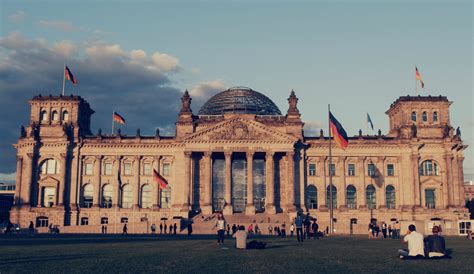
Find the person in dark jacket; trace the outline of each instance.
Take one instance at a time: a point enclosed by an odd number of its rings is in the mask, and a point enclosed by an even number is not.
[[[428,258],[441,258],[447,256],[449,256],[448,251],[445,246],[445,240],[442,236],[438,235],[439,233],[439,228],[438,226],[434,226],[432,230],[433,235],[427,236],[424,240],[425,248],[425,252]]]

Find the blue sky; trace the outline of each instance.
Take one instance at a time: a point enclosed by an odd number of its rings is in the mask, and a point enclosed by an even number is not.
[[[365,130],[365,113],[369,112],[377,129],[388,132],[388,118],[384,113],[392,102],[402,95],[415,95],[414,65],[418,66],[427,87],[419,94],[444,95],[452,101],[451,122],[454,127],[461,126],[463,140],[470,145],[474,144],[474,129],[472,71],[473,43],[472,21],[473,7],[470,1],[218,1],[68,1],[1,1],[0,56],[0,96],[7,99],[0,101],[0,114],[13,118],[1,122],[0,159],[0,178],[11,178],[15,168],[14,151],[11,146],[17,138],[19,124],[28,124],[27,99],[38,93],[59,93],[61,88],[62,64],[66,61],[79,80],[78,86],[67,85],[67,91],[83,95],[96,111],[93,118],[93,129],[110,130],[110,111],[118,108],[129,122],[121,130],[132,135],[139,126],[145,134],[152,134],[157,126],[167,133],[172,132],[180,97],[184,89],[189,89],[193,98],[192,107],[195,113],[208,97],[220,90],[237,85],[248,86],[267,95],[286,113],[288,93],[294,88],[299,99],[299,107],[309,132],[317,132],[321,126],[326,128],[327,103],[351,136],[357,134],[359,128]],[[470,147],[466,152],[465,171],[467,179],[474,179],[474,150]]]

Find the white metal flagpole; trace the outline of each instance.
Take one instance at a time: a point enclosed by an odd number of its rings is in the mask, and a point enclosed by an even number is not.
[[[62,92],[62,96],[64,96],[65,86],[65,70],[66,66],[64,63],[63,69],[63,73],[62,71],[63,75],[63,81]]]
[[[114,115],[115,113],[113,109],[112,116],[112,131],[111,133],[113,136],[114,132]]]
[[[332,170],[332,150],[331,145],[332,147],[331,136],[332,136],[331,131],[330,122],[330,104],[328,104],[328,117],[329,137],[329,165],[328,169],[329,173],[329,193],[330,197],[329,201],[330,205],[329,204],[330,214],[330,229],[329,234],[333,234],[334,233],[333,222],[333,197]]]
[[[416,94],[418,97],[418,88],[416,74],[415,75],[415,88]],[[415,69],[417,72],[417,68],[415,64]]]

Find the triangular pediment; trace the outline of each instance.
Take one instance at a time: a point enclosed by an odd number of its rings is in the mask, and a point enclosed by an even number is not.
[[[236,117],[219,123],[215,125],[192,134],[183,139],[187,142],[220,141],[237,141],[260,142],[289,143],[293,143],[298,140],[296,137],[277,131],[261,123],[252,120]]]

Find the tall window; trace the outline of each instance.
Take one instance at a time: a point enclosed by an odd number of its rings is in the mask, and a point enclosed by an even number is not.
[[[421,164],[420,173],[421,176],[438,176],[439,174],[438,166],[436,162],[432,160],[426,160]]]
[[[170,174],[171,164],[169,163],[164,163],[163,166],[163,175],[165,176],[169,176]]]
[[[124,175],[131,175],[132,173],[131,168],[132,170],[131,166],[131,163],[124,163]]]
[[[93,189],[93,185],[89,183],[84,186],[83,193],[83,207],[87,208],[91,208],[93,204],[93,193],[94,195]]]
[[[434,123],[438,122],[438,113],[439,112],[435,111],[433,113],[433,122],[436,122]]]
[[[432,208],[433,210],[436,206],[435,197],[435,190],[433,189],[425,189],[425,206],[428,208]]]
[[[43,190],[43,207],[53,207],[55,203],[56,193],[56,188],[54,187],[44,187]]]
[[[104,175],[112,175],[112,163],[105,163],[104,166]]]
[[[411,120],[414,122],[416,122],[417,118],[416,112],[414,110],[411,115]]]
[[[354,176],[356,175],[355,170],[355,164],[348,164],[348,176]]]
[[[57,174],[59,171],[58,164],[56,160],[52,159],[46,159],[42,164],[40,168],[42,174]]]
[[[46,110],[42,110],[44,111],[41,111],[40,118],[41,121],[48,121],[48,114]]]
[[[387,164],[387,176],[394,176],[394,165],[392,164]]]
[[[122,200],[121,207],[124,208],[132,208],[133,204],[133,195],[132,186],[129,184],[127,184],[122,187]]]
[[[308,186],[306,190],[307,202],[307,207],[310,209],[316,209],[318,208],[317,199],[317,189],[315,186],[311,185],[309,186]]]
[[[170,208],[171,202],[171,187],[168,185],[163,191],[162,189],[161,198],[161,208]]]
[[[386,207],[389,209],[395,209],[396,205],[395,193],[395,189],[392,185],[388,185],[386,188]]]
[[[143,175],[151,175],[151,163],[144,163],[143,166]]]
[[[335,176],[336,175],[335,164],[334,165],[333,163],[329,165],[329,172],[331,176]]]
[[[59,115],[57,111],[53,111],[52,114],[52,120],[55,121],[59,121]]]
[[[373,163],[369,163],[368,166],[368,176],[373,177],[377,176],[376,175],[375,165]]]
[[[102,207],[106,208],[110,208],[112,207],[113,187],[112,185],[108,184],[104,186],[102,190]]]
[[[85,163],[84,172],[85,175],[93,175],[93,163]]]
[[[66,111],[63,111],[62,116],[62,120],[66,122],[69,120],[69,115],[68,111],[64,110]]]
[[[422,120],[423,122],[427,122],[427,115],[426,111],[423,111],[422,114]]]
[[[332,205],[333,209],[336,208],[337,208],[337,190],[335,186],[333,184],[332,188],[332,191],[330,192],[330,186],[327,186],[326,197],[326,204],[329,209],[331,203],[330,202],[330,194],[332,192],[332,198],[333,202]]]
[[[142,187],[141,196],[141,208],[152,208],[152,188],[151,186],[147,184]]]
[[[366,189],[366,200],[367,208],[370,209],[375,209],[376,207],[376,194],[375,187],[372,185],[368,185]]]
[[[348,185],[346,191],[346,204],[347,208],[352,209],[356,209],[356,188],[352,185]]]
[[[309,164],[309,176],[316,176],[316,164]]]

